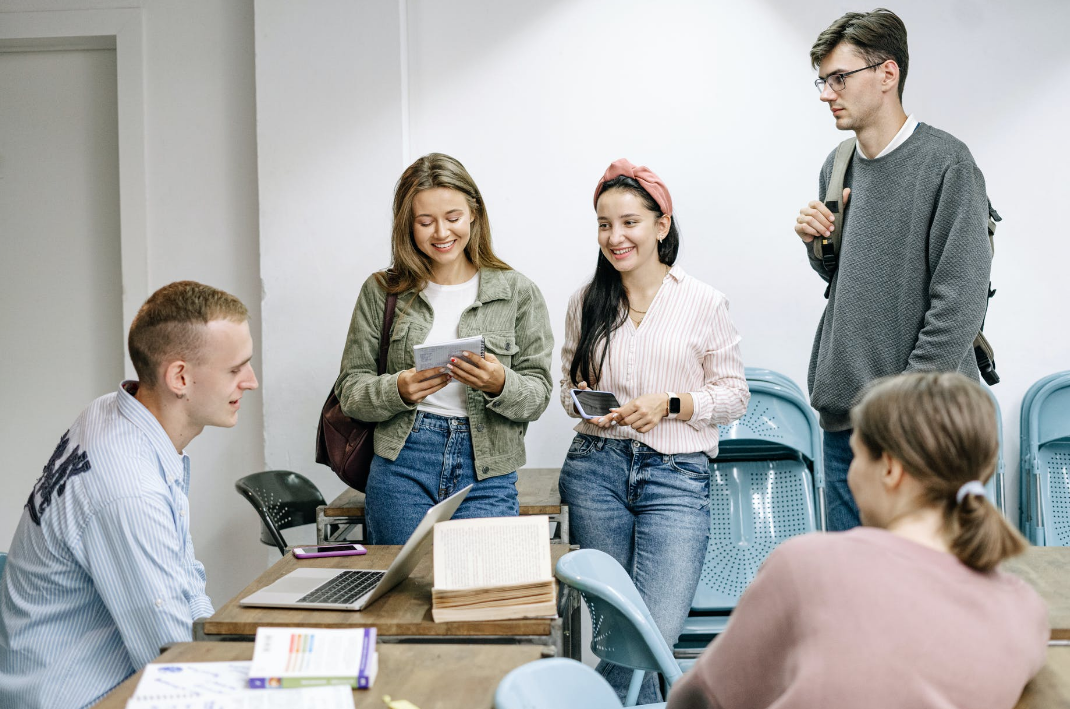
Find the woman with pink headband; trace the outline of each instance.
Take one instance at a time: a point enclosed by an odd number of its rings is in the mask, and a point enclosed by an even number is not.
[[[718,450],[718,424],[727,424],[745,414],[749,396],[739,349],[740,337],[729,317],[726,296],[675,266],[679,245],[679,233],[668,188],[652,170],[622,159],[612,163],[599,182],[594,195],[600,252],[593,279],[570,298],[566,322],[566,337],[562,352],[561,401],[570,416],[578,417],[569,390],[589,388],[613,393],[622,405],[606,415],[580,422],[561,472],[560,493],[570,509],[571,539],[583,547],[599,549],[613,556],[629,572],[666,641],[675,644],[689,610],[705,557],[709,528],[709,460]],[[598,668],[624,698],[633,672],[603,661]],[[645,677],[638,703],[658,702],[654,675]]]

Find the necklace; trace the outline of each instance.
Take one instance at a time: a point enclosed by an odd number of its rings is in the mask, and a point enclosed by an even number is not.
[[[629,310],[635,313],[641,314],[646,314],[647,311],[643,310],[642,311],[631,307],[629,305]]]

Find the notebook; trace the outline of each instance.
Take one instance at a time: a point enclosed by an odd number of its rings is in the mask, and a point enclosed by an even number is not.
[[[451,341],[429,344],[416,345],[413,347],[415,362],[415,370],[420,371],[433,368],[442,368],[449,364],[451,358],[462,358],[462,352],[466,351],[477,355],[481,358],[485,358],[485,338],[480,335]]]
[[[430,508],[393,562],[387,570],[355,570],[332,568],[299,568],[264,588],[239,601],[239,605],[248,606],[361,611],[409,576],[428,546],[435,523],[450,519],[473,486],[469,485]]]

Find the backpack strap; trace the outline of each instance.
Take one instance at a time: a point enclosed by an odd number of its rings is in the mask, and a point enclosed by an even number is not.
[[[820,260],[831,277],[838,265],[838,254],[841,245],[843,216],[845,209],[843,202],[843,185],[845,174],[854,154],[858,138],[852,137],[841,142],[836,151],[832,172],[827,186],[824,204],[836,217],[835,228],[829,237],[820,236],[813,241],[813,251],[816,258]]]
[[[386,362],[390,339],[390,334],[396,308],[397,294],[387,294],[384,310],[384,317],[382,329],[380,336],[380,343],[378,365],[378,373],[380,376],[386,373]]]

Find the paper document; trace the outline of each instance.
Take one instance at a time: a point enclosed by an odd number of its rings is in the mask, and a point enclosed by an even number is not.
[[[444,368],[451,358],[460,358],[465,350],[485,359],[485,341],[483,335],[438,343],[417,345],[413,347],[415,359],[415,369],[419,371],[432,368]]]
[[[257,690],[245,689],[235,693],[206,695],[182,699],[158,699],[135,696],[127,702],[126,709],[354,709],[352,689],[344,686],[327,686],[293,689],[287,689],[268,692]]]
[[[190,662],[146,665],[133,697],[168,699],[189,698],[204,695],[233,693],[247,688],[251,661],[234,661],[230,662]]]
[[[549,542],[547,516],[533,515],[517,517],[453,520],[436,524],[434,534],[434,588],[442,590],[466,589],[547,581],[553,579]]]

